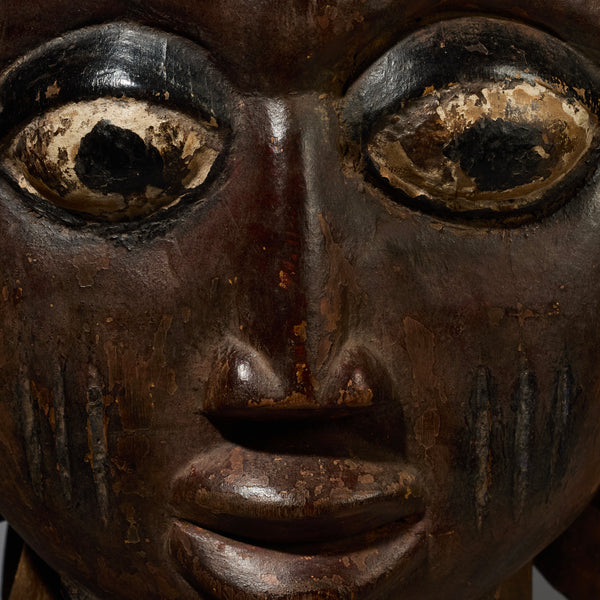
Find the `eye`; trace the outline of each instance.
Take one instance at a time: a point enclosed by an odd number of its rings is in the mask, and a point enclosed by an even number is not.
[[[348,90],[342,116],[350,142],[348,156],[363,170],[366,178],[399,204],[448,220],[461,220],[473,225],[512,226],[544,217],[577,197],[594,174],[600,153],[600,74],[597,65],[560,40],[531,27],[511,21],[482,17],[467,17],[438,22],[408,36],[378,59]]]
[[[64,209],[77,212],[94,221],[121,222],[139,219],[176,204],[200,187],[205,182],[224,146],[225,135],[214,118],[207,122],[193,118],[181,112],[137,99],[107,97],[62,105],[34,118],[15,134],[5,150],[3,165],[5,172],[24,191]]]
[[[430,88],[422,97],[406,102],[399,111],[382,119],[367,141],[366,151],[378,175],[410,198],[422,198],[441,205],[454,213],[474,211],[503,212],[522,210],[536,205],[555,186],[569,175],[599,141],[598,117],[574,94],[565,94],[540,80],[530,82],[518,79],[499,81],[479,81],[446,86],[440,90]]]

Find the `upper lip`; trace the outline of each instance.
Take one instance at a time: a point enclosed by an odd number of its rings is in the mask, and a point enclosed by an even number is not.
[[[251,450],[226,443],[199,457],[188,465],[176,480],[173,487],[172,502],[177,518],[224,535],[265,545],[286,545],[318,543],[338,540],[373,531],[385,525],[404,520],[412,522],[420,519],[424,512],[424,501],[416,473],[406,465],[395,462],[367,461],[358,459],[289,455],[280,456]]]

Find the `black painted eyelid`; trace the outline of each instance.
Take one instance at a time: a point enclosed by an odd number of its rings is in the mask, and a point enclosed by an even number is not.
[[[153,29],[125,23],[112,23],[75,31],[39,47],[9,67],[0,78],[0,138],[6,135],[19,124],[56,106],[70,102],[93,100],[103,96],[126,97],[163,103],[170,108],[182,110],[188,114],[197,115],[208,121],[214,117],[221,126],[229,127],[235,94],[230,84],[213,64],[206,50],[188,40]]]
[[[515,80],[519,79],[533,83],[537,78],[558,86],[567,98],[576,89],[580,94],[578,100],[584,102],[595,114],[600,114],[600,71],[596,65],[560,40],[544,32],[516,22],[486,17],[464,17],[433,24],[412,34],[390,49],[363,73],[348,90],[345,98],[343,119],[350,129],[350,135],[357,140],[364,139],[373,129],[374,125],[384,117],[398,112],[405,101],[422,96],[428,87],[443,89],[454,83],[468,82],[480,79],[494,81]]]

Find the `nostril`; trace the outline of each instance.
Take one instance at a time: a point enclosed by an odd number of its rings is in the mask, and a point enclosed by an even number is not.
[[[372,354],[362,347],[353,347],[344,349],[330,367],[323,391],[323,401],[336,404],[341,407],[354,408],[366,407],[383,404],[391,398],[391,381],[388,371]]]
[[[348,406],[369,406],[373,404],[373,396],[374,398],[373,386],[368,380],[366,373],[362,368],[358,367],[352,371],[346,384],[340,391],[338,403]]]
[[[276,373],[268,359],[256,349],[237,342],[221,354],[216,361],[208,383],[204,411],[208,416],[235,419],[255,420],[332,418],[345,416],[384,402],[389,396],[388,390],[389,378],[387,372],[373,356],[362,348],[347,349],[341,352],[326,371],[321,379],[308,389],[299,390],[296,381],[288,381]]]

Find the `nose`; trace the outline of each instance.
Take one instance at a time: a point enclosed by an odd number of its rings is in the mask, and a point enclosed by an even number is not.
[[[247,184],[235,201],[236,211],[245,217],[238,237],[241,250],[236,259],[241,265],[235,309],[238,315],[217,355],[208,384],[204,409],[207,414],[250,419],[269,419],[343,415],[368,408],[384,400],[389,377],[372,350],[358,341],[354,330],[353,316],[363,297],[351,259],[345,254],[352,241],[344,227],[357,199],[350,193],[341,168],[337,117],[331,105],[316,96],[304,95],[252,104],[245,107],[241,127],[245,129],[245,143],[239,143],[240,161],[247,162],[248,170],[241,166],[236,176],[245,175]]]
[[[228,349],[218,360],[209,383],[204,413],[215,416],[256,420],[334,418],[349,415],[385,402],[390,390],[389,377],[379,362],[363,347],[347,347],[335,357],[325,369],[325,376],[308,387],[292,378],[286,378],[284,373],[277,373],[264,354],[251,347],[244,347],[239,340],[232,340]]]

